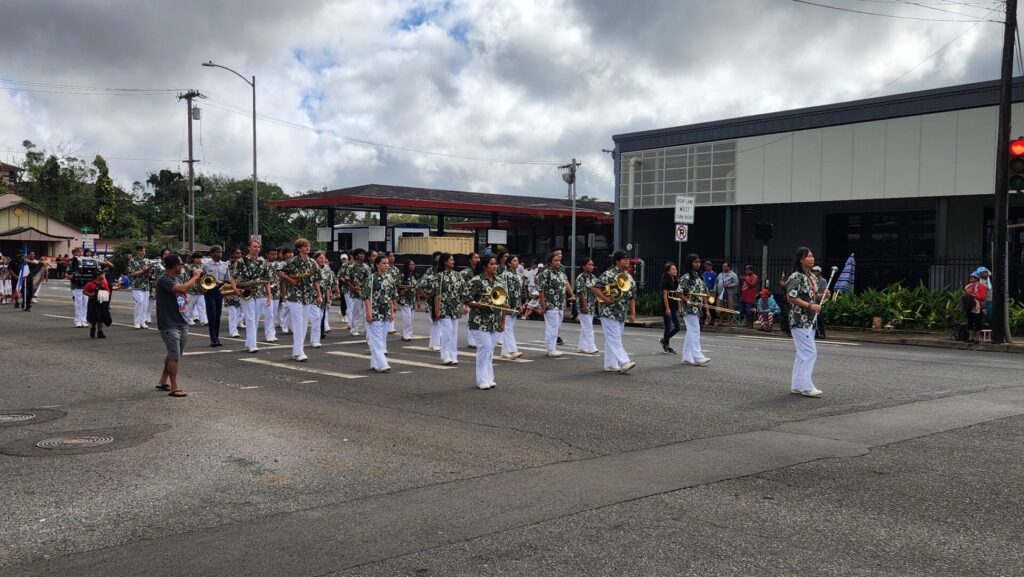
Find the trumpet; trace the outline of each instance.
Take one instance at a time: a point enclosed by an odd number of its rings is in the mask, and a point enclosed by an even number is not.
[[[214,289],[218,283],[215,277],[211,274],[204,274],[200,279],[198,284],[201,291],[204,293]]]
[[[628,273],[623,272],[616,275],[613,282],[607,284],[602,289],[606,296],[614,300],[618,300],[627,294],[633,288],[632,279]]]

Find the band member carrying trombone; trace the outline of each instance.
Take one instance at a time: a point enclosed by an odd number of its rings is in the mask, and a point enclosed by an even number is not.
[[[231,280],[232,290],[237,294],[241,294],[245,288],[252,291],[250,298],[242,300],[241,306],[246,328],[246,351],[250,353],[258,352],[257,343],[257,337],[260,319],[266,308],[271,307],[271,294],[270,271],[268,263],[260,256],[261,242],[255,239],[250,239],[247,248],[248,253],[237,262],[234,275]]]
[[[622,336],[627,319],[631,322],[635,322],[635,283],[627,270],[628,258],[624,251],[619,250],[612,254],[613,266],[604,272],[590,289],[600,303],[601,320],[604,336],[604,371],[625,373],[636,366],[629,358],[622,344]]]
[[[683,348],[682,361],[683,365],[706,366],[710,361],[702,352],[700,340],[700,320],[702,315],[709,324],[711,318],[709,306],[710,296],[702,278],[700,257],[695,254],[688,254],[684,260],[683,269],[676,292],[683,308],[683,316],[686,329]]]

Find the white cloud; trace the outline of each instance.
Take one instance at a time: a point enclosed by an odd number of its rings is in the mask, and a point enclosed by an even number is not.
[[[322,131],[303,130],[269,121],[258,122],[259,174],[291,191],[349,186],[371,182],[545,196],[563,196],[565,189],[554,166],[490,163],[371,147],[342,138],[347,137],[464,157],[557,161],[578,157],[587,169],[610,174],[611,160],[599,150],[610,147],[613,134],[866,97],[924,60],[915,71],[885,90],[885,94],[995,78],[998,64],[997,24],[980,23],[937,57],[925,59],[972,24],[910,21],[849,14],[777,0],[610,2],[475,0],[301,2],[126,2],[93,3],[6,1],[0,39],[5,61],[0,78],[79,86],[198,89],[211,97],[196,128],[196,152],[202,169],[247,178],[251,169],[250,87],[228,72],[198,66],[210,59],[257,78],[258,113]],[[185,106],[171,93],[161,96],[97,96],[1,91],[0,99],[0,151],[19,147],[24,138],[45,146],[73,139],[85,158],[97,152],[107,156],[115,179],[124,187],[160,168],[185,169],[177,162],[118,160],[131,158],[184,159]],[[589,171],[581,175],[580,192],[610,199],[613,184]],[[942,18],[942,13],[919,7],[878,4],[879,11]]]

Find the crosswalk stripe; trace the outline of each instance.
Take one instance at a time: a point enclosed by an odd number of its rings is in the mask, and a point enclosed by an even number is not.
[[[275,362],[257,358],[242,358],[241,361],[246,362],[276,367],[301,372],[309,373],[346,379],[354,379],[365,378],[367,375],[360,375],[336,372],[328,370],[316,368],[309,368],[292,364],[288,364]]]
[[[493,358],[496,361],[518,363],[526,363],[533,362],[533,360],[520,358],[518,359],[510,359],[502,358],[496,353]],[[432,352],[438,352],[436,351],[430,351],[429,347],[408,345],[403,347],[405,349]],[[477,353],[470,352],[458,351],[458,355],[475,358]]]
[[[454,366],[447,366],[436,364],[414,361],[401,360],[388,357],[388,364],[395,364],[413,366],[442,370],[454,369]],[[354,353],[339,351],[329,351],[328,354],[366,360],[370,359],[370,354],[365,354]]]

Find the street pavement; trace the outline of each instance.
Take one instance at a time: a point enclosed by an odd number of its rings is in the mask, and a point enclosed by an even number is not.
[[[0,575],[381,575],[1019,575],[1023,574],[1024,380],[1020,355],[846,342],[821,342],[814,382],[826,395],[816,400],[788,394],[793,352],[790,341],[757,335],[709,334],[703,340],[710,367],[688,367],[660,351],[658,330],[629,327],[624,344],[638,367],[626,375],[603,372],[601,358],[576,353],[578,325],[563,326],[564,358],[544,358],[542,323],[519,322],[521,361],[495,361],[496,389],[474,389],[473,351],[461,345],[459,367],[444,367],[426,347],[426,319],[420,313],[412,343],[389,339],[391,374],[371,373],[366,344],[335,324],[322,349],[307,348],[308,363],[290,361],[291,335],[248,355],[241,340],[223,337],[226,347],[210,349],[203,327],[193,327],[180,379],[189,396],[178,400],[154,390],[164,349],[156,331],[131,329],[130,295],[116,291],[109,339],[95,340],[73,326],[67,284],[53,282],[29,314],[0,306],[0,414],[34,414],[34,419],[0,423]],[[94,448],[42,449],[36,443],[57,436],[112,436],[113,441]]]

